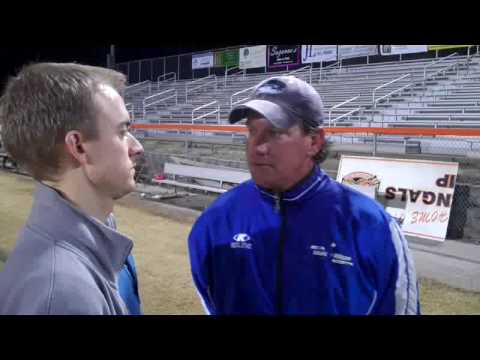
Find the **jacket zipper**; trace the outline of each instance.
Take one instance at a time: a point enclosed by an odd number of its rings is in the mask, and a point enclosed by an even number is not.
[[[280,238],[277,268],[277,311],[278,315],[282,315],[284,313],[283,294],[283,274],[284,252],[286,233],[286,219],[285,208],[281,194],[278,194],[276,200],[276,209],[280,212],[281,220]]]

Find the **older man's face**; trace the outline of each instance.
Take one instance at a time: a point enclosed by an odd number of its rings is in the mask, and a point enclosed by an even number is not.
[[[289,189],[309,174],[314,164],[312,157],[320,150],[318,139],[316,141],[314,136],[305,134],[298,125],[285,130],[277,129],[265,118],[258,116],[253,116],[248,118],[247,123],[247,127],[249,131],[247,146],[247,157],[252,177],[256,184],[267,189],[278,192],[282,192]]]

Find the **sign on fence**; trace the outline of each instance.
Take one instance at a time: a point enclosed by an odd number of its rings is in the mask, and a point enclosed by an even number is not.
[[[378,54],[378,49],[377,45],[338,45],[338,58],[343,59],[376,55]]]
[[[472,46],[474,45],[428,45],[428,50],[441,50],[458,48],[462,48]]]
[[[261,67],[266,67],[266,49],[267,49],[266,45],[258,45],[260,46],[248,47],[240,48],[239,53],[239,66],[241,69],[245,69]]]
[[[321,62],[336,61],[337,59],[337,45],[302,45],[301,50],[302,50],[301,55],[301,60],[303,64],[313,63],[317,62]]]
[[[219,51],[215,53],[215,67],[231,67],[238,66],[239,64],[239,52],[238,48],[233,50],[229,50]]]
[[[196,69],[209,68],[213,67],[214,63],[214,57],[212,52],[207,52],[209,53],[196,54],[192,55],[192,69],[194,70]]]
[[[268,53],[268,67],[271,68],[280,67],[284,67],[288,65],[300,65],[300,47],[297,45],[269,45],[267,55]]]
[[[428,46],[426,45],[380,45],[381,56],[382,55],[395,55],[413,53],[427,52],[428,50]]]
[[[444,241],[446,236],[458,170],[458,163],[421,160],[397,159],[355,156],[349,156],[343,155],[340,162],[337,180],[362,192],[380,202],[393,217],[400,223],[405,234],[437,241]]]

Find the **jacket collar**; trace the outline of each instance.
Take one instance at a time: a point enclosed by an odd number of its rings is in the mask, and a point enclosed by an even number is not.
[[[328,175],[317,165],[315,165],[310,174],[304,179],[290,189],[280,194],[275,193],[256,185],[262,194],[266,196],[274,199],[278,199],[281,194],[281,196],[283,201],[292,202],[303,200],[308,197],[312,194],[316,192],[326,181],[328,179]]]
[[[27,226],[44,233],[57,244],[62,244],[75,248],[101,269],[107,279],[115,283],[116,275],[122,268],[133,247],[131,240],[100,221],[86,214],[81,210],[75,207],[55,190],[45,184],[37,183],[32,209],[27,222]]]

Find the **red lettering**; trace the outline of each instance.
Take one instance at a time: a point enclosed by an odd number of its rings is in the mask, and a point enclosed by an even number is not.
[[[441,212],[443,213],[440,213],[439,220],[441,223],[442,221],[442,223],[447,221],[448,219],[448,214],[446,212]]]
[[[416,224],[418,219],[417,220],[419,212],[418,211],[414,211],[412,214],[412,217],[411,224]]]
[[[425,223],[427,219],[428,213],[424,212],[420,212],[419,224],[420,223]]]
[[[448,219],[448,213],[446,212],[440,212],[436,210],[432,212],[422,211],[415,211],[411,213],[412,217],[411,222],[411,224],[427,224],[437,222],[445,223]]]

